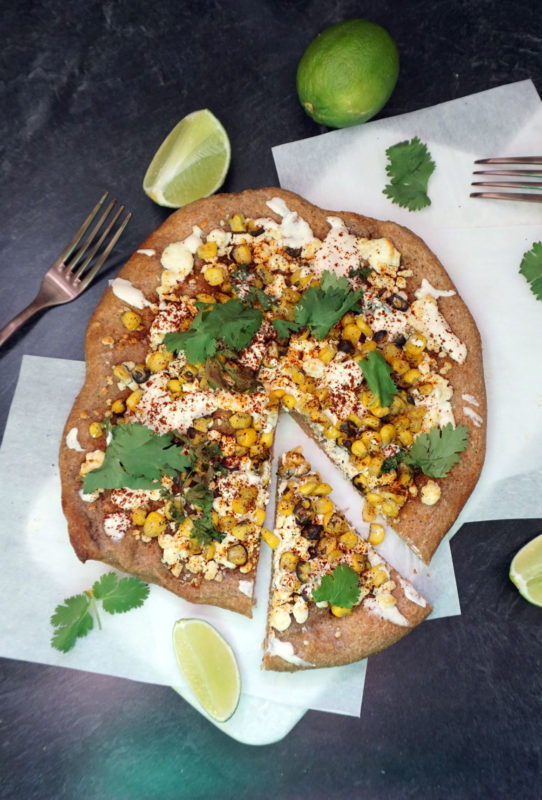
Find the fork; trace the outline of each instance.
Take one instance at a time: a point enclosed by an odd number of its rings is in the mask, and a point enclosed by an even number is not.
[[[116,244],[131,217],[131,213],[127,213],[113,234],[113,229],[125,208],[122,204],[112,213],[117,202],[114,198],[105,206],[109,193],[106,191],[67,246],[44,275],[38,294],[33,301],[7,324],[0,332],[0,346],[31,317],[44,308],[69,302],[79,296],[91,283]]]
[[[517,157],[480,159],[475,161],[475,165],[505,166],[510,165],[535,165],[529,169],[502,169],[476,170],[473,175],[483,175],[496,177],[500,180],[493,181],[474,181],[471,186],[491,188],[507,188],[507,192],[483,191],[477,191],[470,194],[471,197],[477,197],[529,202],[542,202],[542,181],[531,180],[537,178],[542,179],[542,157],[532,156],[534,157]],[[533,191],[519,192],[520,189]],[[507,178],[519,178],[519,180],[511,180]],[[536,165],[540,165],[537,169]]]

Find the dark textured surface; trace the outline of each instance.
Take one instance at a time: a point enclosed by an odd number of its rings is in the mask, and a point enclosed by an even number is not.
[[[232,142],[232,166],[224,188],[233,191],[277,183],[270,147],[324,131],[304,115],[296,100],[294,70],[307,42],[329,23],[361,15],[385,25],[398,42],[402,69],[397,88],[381,116],[394,115],[530,76],[542,92],[542,16],[537,4],[525,1],[341,2],[157,2],[3,1],[2,12],[5,36],[0,57],[1,141],[0,327],[33,297],[44,270],[105,188],[110,188],[135,214],[107,273],[78,302],[50,310],[32,322],[1,351],[0,431],[4,425],[23,353],[82,359],[85,324],[109,277],[168,212],[152,204],[139,188],[147,164],[166,133],[184,114],[208,106],[226,126]],[[427,623],[396,647],[370,660],[361,719],[309,712],[282,742],[261,749],[240,745],[222,735],[170,689],[20,662],[1,660],[1,798],[111,799],[138,798],[393,798],[540,798],[542,716],[541,611],[523,602],[506,576],[512,554],[542,527],[541,523],[516,521],[465,526],[452,543],[463,615]],[[9,536],[9,520],[2,520],[2,536]]]

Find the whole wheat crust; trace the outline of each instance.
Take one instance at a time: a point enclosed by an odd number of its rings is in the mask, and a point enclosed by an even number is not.
[[[97,559],[161,586],[192,602],[208,603],[251,615],[252,599],[238,590],[239,579],[254,580],[256,571],[241,576],[237,569],[227,573],[221,583],[176,577],[162,564],[160,547],[155,540],[145,544],[128,535],[116,543],[103,532],[103,519],[108,510],[107,497],[90,504],[81,499],[79,471],[86,453],[70,449],[66,444],[66,436],[73,427],[77,428],[79,442],[84,451],[96,450],[97,444],[88,434],[88,422],[102,418],[118,392],[111,380],[111,367],[122,361],[142,362],[146,353],[145,332],[128,333],[122,325],[119,312],[123,304],[108,287],[89,321],[85,343],[86,379],[67,420],[60,449],[60,467],[63,509],[68,522],[70,540],[80,560]],[[206,233],[237,212],[247,217],[274,216],[266,204],[272,197],[281,197],[290,209],[298,212],[311,226],[316,236],[323,239],[329,228],[326,219],[330,214],[341,217],[354,233],[370,238],[389,237],[402,255],[402,265],[413,272],[406,289],[411,300],[423,277],[440,289],[455,289],[442,265],[421,239],[404,227],[347,212],[330,212],[317,208],[295,194],[276,188],[266,188],[234,194],[223,194],[195,202],[174,213],[142,243],[139,250],[154,251],[152,256],[136,251],[118,274],[128,280],[152,302],[157,300],[156,290],[162,271],[159,257],[167,244],[187,238],[196,224]],[[470,442],[459,463],[441,483],[441,500],[433,507],[424,506],[417,497],[407,503],[393,527],[428,562],[442,538],[455,520],[476,482],[482,466],[485,446],[486,410],[481,343],[475,323],[459,294],[439,299],[439,306],[455,333],[467,345],[468,355],[465,365],[454,365],[447,376],[454,389],[453,408],[456,421],[470,428]],[[474,395],[479,403],[475,410],[483,421],[478,427],[463,411],[462,394]],[[140,312],[146,329],[152,320],[152,310],[145,308]]]

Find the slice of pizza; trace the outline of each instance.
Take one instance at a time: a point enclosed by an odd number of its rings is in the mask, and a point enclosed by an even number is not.
[[[310,466],[299,447],[283,454],[279,461],[275,528],[273,532],[264,530],[264,538],[273,549],[273,561],[267,631],[263,664],[266,669],[281,671],[344,665],[359,660],[390,646],[408,633],[428,616],[432,608],[410,582],[397,573],[349,523],[329,497],[331,488]]]

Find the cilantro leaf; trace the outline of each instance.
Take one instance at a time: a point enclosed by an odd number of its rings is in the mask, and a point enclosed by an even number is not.
[[[208,544],[213,540],[222,541],[224,534],[216,528],[212,516],[214,497],[212,493],[204,484],[200,483],[189,489],[185,495],[187,501],[196,508],[201,511],[201,517],[192,518],[192,535],[195,536],[202,545]]]
[[[185,332],[169,333],[164,337],[164,343],[167,349],[173,352],[183,349],[189,362],[194,364],[204,363],[206,359],[212,357],[223,347],[229,348],[239,352],[250,344],[261,325],[263,319],[263,315],[261,310],[247,306],[240,299],[233,299],[221,304],[212,305],[200,310],[192,322],[189,330]]]
[[[531,250],[526,252],[523,256],[520,266],[519,271],[527,280],[533,293],[538,300],[542,300],[542,242],[535,242],[532,246]]]
[[[98,489],[113,489],[117,488],[146,489],[150,488],[165,475],[172,477],[189,466],[190,460],[175,444],[171,433],[159,435],[138,422],[129,424],[113,426],[110,430],[111,439],[107,447],[103,464],[98,468],[87,473],[82,480],[85,493],[91,493]]]
[[[469,429],[461,424],[454,428],[452,423],[448,423],[442,428],[434,427],[427,433],[421,433],[415,440],[409,454],[403,459],[407,464],[421,470],[427,476],[437,478],[445,477],[455,464],[459,462],[461,453],[465,450],[469,439]]]
[[[51,618],[51,623],[56,629],[51,640],[52,646],[63,652],[69,651],[75,644],[77,638],[86,636],[94,626],[93,618],[89,612],[90,598],[85,592],[66,599],[63,605],[58,605]]]
[[[395,203],[412,211],[419,210],[431,204],[430,199],[427,194],[428,181],[435,169],[435,165],[425,144],[420,141],[417,136],[409,141],[405,140],[390,147],[385,151],[389,162],[386,168],[386,173],[391,180],[382,192]]]
[[[317,602],[327,601],[329,605],[338,606],[344,608],[352,608],[359,598],[360,591],[358,574],[352,568],[346,564],[341,564],[333,569],[332,575],[324,575],[319,586],[312,593],[313,599]]]
[[[100,629],[101,624],[96,601],[101,600],[104,610],[112,614],[124,612],[142,605],[149,593],[149,587],[144,583],[135,577],[119,578],[113,571],[104,575],[94,583],[92,589],[66,599],[63,604],[57,606],[50,620],[55,630],[51,640],[51,645],[62,652],[67,652],[74,647],[77,639],[86,636],[94,626],[94,619],[91,613],[93,609]]]
[[[292,332],[308,326],[311,333],[321,340],[325,337],[333,325],[357,305],[363,293],[362,289],[352,291],[347,279],[343,277],[339,278],[334,274],[326,270],[322,276],[320,287],[309,287],[303,294],[296,308],[293,321],[283,320],[273,320],[273,325],[281,339],[287,338]]]
[[[381,472],[386,474],[394,470],[398,467],[400,463],[404,462],[407,455],[407,451],[403,449],[399,449],[395,454],[384,459],[384,462],[382,463]]]
[[[104,610],[111,614],[122,613],[141,606],[149,594],[149,587],[136,577],[119,578],[115,573],[111,572],[104,575],[92,586],[92,593],[95,599],[101,600]]]
[[[357,362],[361,369],[370,391],[376,396],[382,406],[387,406],[391,403],[394,396],[398,393],[398,389],[391,377],[391,368],[379,351],[370,351],[366,358]]]

